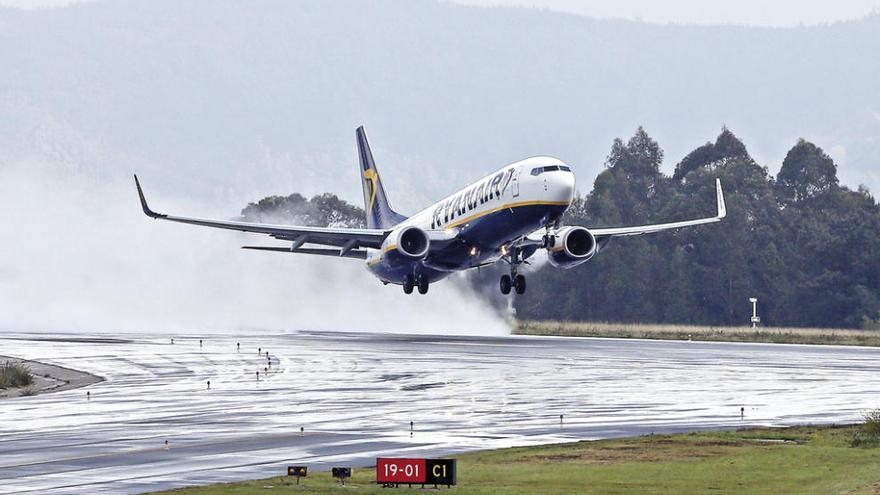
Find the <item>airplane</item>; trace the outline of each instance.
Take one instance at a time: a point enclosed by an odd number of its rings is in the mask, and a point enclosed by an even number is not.
[[[151,218],[196,225],[267,235],[290,244],[286,246],[243,246],[244,249],[329,256],[365,260],[367,269],[384,284],[401,285],[407,295],[417,288],[420,294],[427,294],[430,285],[456,272],[489,265],[502,261],[509,265],[509,274],[501,275],[499,287],[502,294],[524,294],[527,282],[518,269],[539,249],[546,249],[549,261],[555,267],[569,269],[585,263],[606,247],[612,238],[638,235],[719,222],[727,215],[720,179],[716,179],[716,216],[662,224],[609,228],[595,228],[562,225],[562,217],[572,202],[575,190],[575,177],[569,166],[559,159],[547,156],[536,156],[510,164],[486,176],[410,217],[398,213],[390,205],[362,125],[356,132],[366,217],[366,228],[345,228],[278,225],[182,217],[158,213],[150,209],[136,174],[135,182],[143,212]]]

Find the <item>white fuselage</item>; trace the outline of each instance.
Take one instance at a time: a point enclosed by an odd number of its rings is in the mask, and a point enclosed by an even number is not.
[[[550,218],[555,219],[571,204],[575,188],[575,177],[564,163],[556,158],[539,156],[512,163],[462,189],[412,216],[395,227],[394,231],[414,227],[427,231],[442,231],[456,235],[463,240],[462,249],[468,249],[472,259],[460,268],[467,268],[483,264],[502,255],[506,244],[523,237],[544,225],[538,224]],[[397,277],[386,272],[395,270],[380,269],[385,255],[396,248],[396,235],[392,232],[381,249],[368,250],[366,264],[383,280],[395,282]],[[458,253],[453,252],[450,256],[455,257]]]

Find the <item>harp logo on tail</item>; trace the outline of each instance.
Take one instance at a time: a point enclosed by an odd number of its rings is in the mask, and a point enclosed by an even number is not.
[[[363,175],[365,183],[365,188],[368,193],[368,204],[367,213],[372,212],[375,202],[378,185],[378,174],[371,168],[364,170]]]
[[[367,229],[387,229],[403,221],[406,217],[397,213],[391,208],[386,195],[368,143],[363,127],[359,127],[356,131],[359,159],[363,179],[362,183]]]

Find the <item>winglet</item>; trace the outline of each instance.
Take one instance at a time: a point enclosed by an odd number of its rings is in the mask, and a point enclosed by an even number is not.
[[[727,213],[725,201],[721,183],[720,178],[716,178],[716,185],[717,207],[717,218],[721,219],[725,218]]]
[[[167,215],[157,213],[150,209],[148,205],[136,174],[135,173],[134,177],[138,194],[143,211],[146,215],[154,219],[159,218],[163,218],[167,216]]]

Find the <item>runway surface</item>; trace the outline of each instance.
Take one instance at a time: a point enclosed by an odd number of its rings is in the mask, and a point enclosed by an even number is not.
[[[280,335],[202,336],[176,337],[173,345],[167,336],[128,336],[124,339],[62,335],[4,334],[0,337],[0,353],[78,369],[104,377],[106,381],[84,388],[36,396],[0,400],[0,493],[136,493],[189,485],[280,475],[288,464],[307,464],[314,470],[336,465],[368,466],[377,455],[438,455],[470,450],[709,428],[854,421],[867,409],[880,405],[880,349],[844,347],[525,337],[486,338],[298,332]]]

